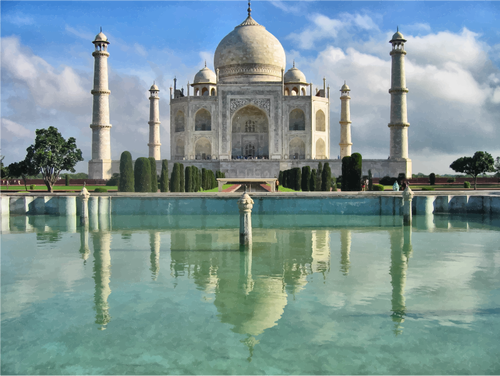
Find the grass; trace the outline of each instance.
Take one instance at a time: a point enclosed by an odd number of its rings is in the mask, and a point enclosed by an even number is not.
[[[202,191],[203,193],[210,192],[218,192],[218,187],[216,187],[209,190],[206,190]],[[224,184],[222,188],[223,190],[228,188],[234,185],[235,184]]]

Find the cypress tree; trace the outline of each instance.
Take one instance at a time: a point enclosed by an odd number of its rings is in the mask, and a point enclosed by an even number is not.
[[[297,167],[297,168],[292,169],[294,170],[294,190],[299,191],[301,190],[301,184],[302,178],[301,169]]]
[[[326,162],[323,168],[322,175],[322,183],[321,190],[324,191],[330,191],[331,183],[331,170],[328,162]]]
[[[429,176],[429,184],[431,185],[435,185],[435,181],[436,177],[435,173],[431,173]]]
[[[174,166],[171,178],[171,184],[170,191],[173,192],[180,192],[180,164],[178,163],[174,163]]]
[[[336,180],[337,179],[333,176],[331,176],[330,183],[331,188],[332,186],[332,191],[337,191]]]
[[[160,191],[163,192],[168,192],[169,183],[168,176],[168,160],[162,160],[162,167],[160,181]]]
[[[202,182],[202,171],[197,168],[198,173],[197,186],[197,192],[201,190]]]
[[[309,185],[310,191],[316,191],[317,172],[317,171],[318,170],[314,169],[311,172],[310,179],[310,183]]]
[[[66,174],[65,177],[65,185],[68,186],[70,185],[70,181],[69,174]]]
[[[278,178],[278,184],[282,186],[283,186],[284,182],[284,172],[280,170]]]
[[[369,182],[368,185],[368,189],[369,191],[373,191],[373,178],[372,173],[370,168],[368,171],[368,178]]]
[[[149,157],[151,172],[151,192],[156,193],[158,190],[158,183],[156,166],[156,162],[155,158],[151,157]]]
[[[351,169],[350,170],[351,162],[351,157],[349,156],[345,156],[347,157],[342,158],[342,192],[351,190],[349,188],[350,175]]]
[[[310,191],[310,186],[309,188],[311,175],[311,170],[309,166],[304,166],[302,169],[301,187],[302,191],[307,192],[305,191]]]
[[[185,175],[184,173],[185,178],[184,183],[184,192],[191,192],[191,170],[190,166],[186,166],[188,167],[185,167]]]
[[[218,187],[218,183],[213,172],[211,170],[210,173],[211,171],[211,176],[212,184],[211,189]]]
[[[121,155],[120,160],[120,176],[118,188],[119,192],[135,192],[134,174],[131,154],[127,151],[123,151]]]
[[[134,170],[135,192],[151,192],[151,165],[149,159],[144,157],[141,157],[136,160]]]
[[[204,168],[202,168],[202,188],[203,190],[207,190],[207,170]]]
[[[361,178],[362,180],[362,158],[361,154],[357,153],[353,153],[351,156],[350,187],[352,191],[361,191],[362,187]]]
[[[179,192],[185,192],[185,174],[184,165],[181,163],[179,163],[180,177],[180,188]]]
[[[323,169],[322,162],[319,162],[318,164],[317,175],[316,186],[318,191],[321,191],[322,183],[322,173]]]

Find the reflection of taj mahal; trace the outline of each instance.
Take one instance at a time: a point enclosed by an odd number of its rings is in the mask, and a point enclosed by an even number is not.
[[[342,157],[351,155],[350,88],[344,83],[341,89],[341,106],[339,152],[330,160],[330,90],[324,78],[320,88],[314,87],[294,64],[287,71],[285,51],[278,39],[253,19],[249,8],[247,18],[221,40],[214,54],[214,72],[206,66],[195,75],[194,80],[186,89],[178,87],[176,78],[170,92],[170,147],[172,160],[182,160],[184,164],[225,172],[227,177],[276,177],[280,170],[308,165],[315,169],[319,160],[328,161],[334,175],[340,175]],[[391,41],[393,46],[390,134],[390,157],[386,160],[363,160],[363,173],[371,169],[374,176],[395,175],[401,172],[411,175],[411,161],[408,157],[406,102],[406,87],[404,71],[404,38],[398,31]],[[95,38],[95,65],[94,94],[92,159],[89,163],[89,178],[106,178],[119,170],[117,161],[110,161],[110,134],[107,74],[108,40],[102,32]],[[156,159],[160,169],[159,100],[159,88],[154,84],[150,90],[150,119],[149,156]]]

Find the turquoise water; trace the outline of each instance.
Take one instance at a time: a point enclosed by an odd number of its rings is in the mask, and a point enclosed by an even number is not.
[[[1,252],[1,373],[6,374],[500,374],[500,329],[500,231],[489,218],[415,217],[413,227],[402,227],[399,218],[340,216],[253,216],[254,242],[251,250],[240,252],[238,244],[238,216],[105,217],[92,219],[88,231],[77,226],[75,217],[11,217],[9,223],[2,223]]]

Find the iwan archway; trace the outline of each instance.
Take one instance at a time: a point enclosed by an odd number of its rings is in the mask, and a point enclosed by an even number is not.
[[[249,105],[242,108],[235,113],[232,119],[232,137],[231,141],[232,159],[256,158],[261,159],[269,159],[269,122],[265,112],[254,106]]]

